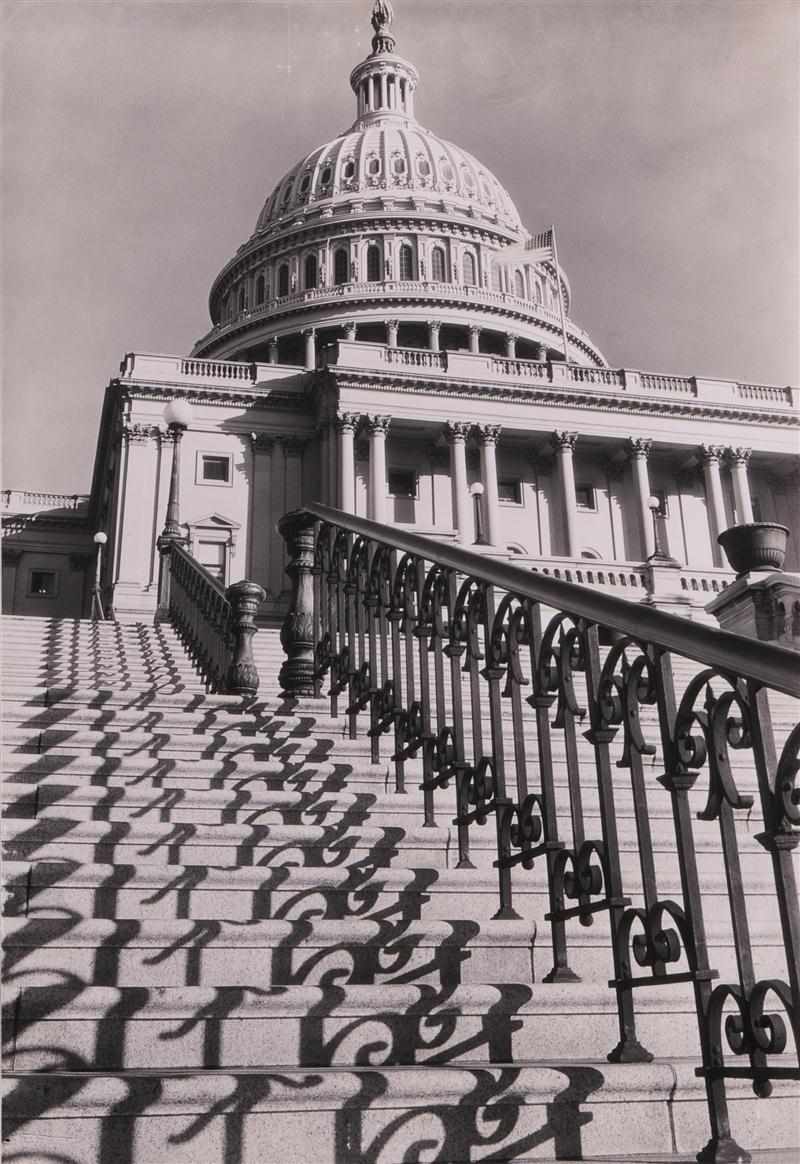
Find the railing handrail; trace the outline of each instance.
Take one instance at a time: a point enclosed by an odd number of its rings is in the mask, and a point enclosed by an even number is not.
[[[230,606],[224,585],[207,570],[185,547],[174,541],[171,546],[171,552],[186,562],[192,569],[196,571],[211,588],[215,590],[222,600]]]
[[[472,576],[497,587],[611,628],[637,639],[644,639],[658,646],[710,667],[716,667],[800,698],[800,669],[795,652],[770,643],[755,643],[747,638],[577,584],[530,572],[510,563],[487,558],[475,552],[363,518],[315,502],[303,507],[303,511],[326,523],[339,526],[355,534],[386,542],[401,551],[434,560],[444,567]]]

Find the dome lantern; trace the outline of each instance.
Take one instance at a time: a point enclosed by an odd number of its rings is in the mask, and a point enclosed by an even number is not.
[[[413,65],[394,53],[395,39],[388,30],[394,17],[392,7],[388,0],[375,0],[371,20],[374,32],[371,54],[351,72],[350,83],[357,99],[357,123],[380,118],[397,117],[414,120],[414,93],[418,80],[418,73]]]

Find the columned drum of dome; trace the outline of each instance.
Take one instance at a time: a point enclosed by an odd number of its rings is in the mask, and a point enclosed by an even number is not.
[[[398,334],[416,336],[432,316],[445,328],[446,346],[471,347],[472,329],[478,328],[478,348],[491,352],[503,351],[505,334],[515,333],[518,353],[531,358],[565,359],[558,292],[568,313],[571,292],[565,275],[553,262],[526,260],[522,246],[529,235],[509,194],[494,174],[470,153],[426,130],[415,118],[415,100],[419,77],[414,65],[397,54],[383,5],[375,5],[371,54],[351,72],[350,82],[356,101],[356,119],[348,130],[303,157],[276,185],[264,204],[251,237],[214,280],[209,301],[212,329],[196,344],[192,355],[226,359],[264,360],[276,340],[301,363],[301,334],[311,326],[329,342],[341,334],[344,323],[355,324],[355,338],[388,342],[387,317],[409,325]],[[582,328],[567,320],[569,362],[606,367],[603,355]],[[499,259],[509,246],[517,257],[512,264]]]

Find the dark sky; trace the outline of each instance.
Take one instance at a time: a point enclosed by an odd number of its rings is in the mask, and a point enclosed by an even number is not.
[[[262,203],[282,173],[303,155],[349,126],[355,116],[348,72],[369,51],[369,0],[265,2],[7,0],[4,10],[4,486],[77,491],[88,489],[103,388],[127,350],[184,354],[208,328],[207,292],[217,271],[251,233]],[[571,279],[574,317],[593,337],[613,365],[779,384],[798,381],[798,4],[793,0],[471,0],[395,0],[397,51],[415,62],[421,74],[416,110],[422,124],[476,154],[505,184],[532,233],[556,222],[561,261]]]

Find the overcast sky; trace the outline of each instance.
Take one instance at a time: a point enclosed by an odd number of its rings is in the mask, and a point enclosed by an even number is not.
[[[252,231],[265,198],[281,175],[304,154],[349,126],[355,116],[348,72],[369,50],[371,0],[156,2],[152,0],[8,0],[4,5],[4,486],[84,492],[88,489],[103,390],[126,350],[184,354],[208,328],[207,295],[213,277]],[[780,384],[798,383],[798,34],[800,7],[795,0],[394,0],[397,51],[416,63],[421,75],[416,112],[422,124],[478,156],[505,184],[532,233],[556,223],[560,258],[573,286],[573,315],[616,366]]]

